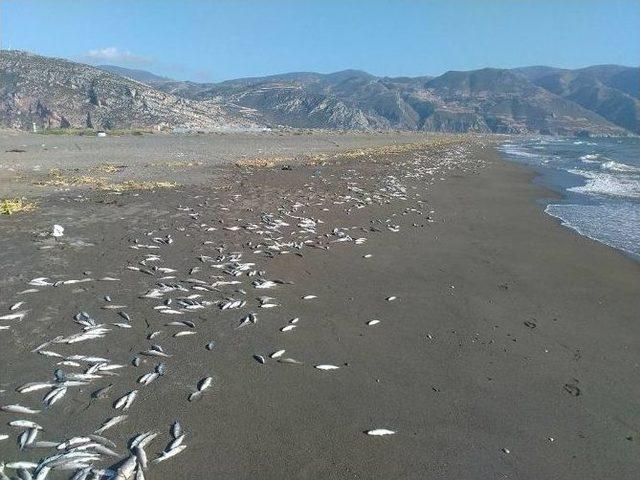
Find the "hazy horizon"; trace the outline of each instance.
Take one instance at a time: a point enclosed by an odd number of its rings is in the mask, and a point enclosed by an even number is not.
[[[557,1],[507,3],[484,1],[431,2],[383,1],[361,2],[222,1],[207,3],[198,2],[100,1],[81,4],[69,1],[5,0],[2,4],[2,47],[97,65],[112,65],[143,70],[173,79],[206,82],[298,72],[330,73],[349,69],[361,70],[376,76],[399,77],[437,76],[449,71],[540,66],[572,69],[605,64],[636,66],[640,53],[640,33],[633,28],[640,20],[640,12],[635,1],[564,1],[561,10]],[[57,42],[48,41],[54,35]]]

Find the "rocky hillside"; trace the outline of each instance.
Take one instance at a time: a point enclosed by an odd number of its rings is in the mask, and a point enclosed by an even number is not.
[[[575,70],[540,68],[536,69],[521,69],[522,73],[539,86],[563,98],[578,104],[587,109],[597,113],[611,122],[635,133],[640,135],[640,69],[609,65],[604,65]]]
[[[537,67],[538,76],[527,70],[485,69],[467,72],[448,72],[438,77],[396,78],[376,77],[367,73],[352,70],[325,75],[313,73],[295,73],[259,78],[240,79],[214,84],[196,84],[185,82],[163,82],[154,84],[157,88],[195,100],[213,99],[231,108],[235,105],[251,109],[260,121],[271,125],[348,129],[395,129],[428,131],[565,134],[583,133],[616,135],[640,132],[630,103],[637,102],[621,88],[634,91],[627,78],[638,78],[638,70],[619,67],[618,76],[611,76],[610,85],[588,95],[586,91],[573,88],[564,90],[554,89],[547,76],[557,72],[546,67]]]
[[[32,129],[32,122],[41,128],[93,128],[100,129],[146,127],[173,128],[178,127],[206,129],[239,128],[255,126],[253,122],[230,113],[215,101],[198,102],[164,92],[139,82],[86,65],[63,60],[14,51],[1,51],[0,56],[0,124],[13,128]]]
[[[258,125],[277,127],[371,130],[397,129],[418,131],[617,135],[640,134],[639,69],[619,66],[599,66],[578,70],[566,70],[547,67],[530,67],[518,69],[486,69],[464,72],[448,72],[438,77],[377,77],[361,71],[350,70],[329,74],[306,72],[234,80],[213,84],[171,80],[148,72],[107,65],[95,68],[62,60],[15,52],[3,52],[0,57],[0,110],[3,124],[28,129],[32,122],[53,126],[93,126],[99,128],[164,125],[206,129]]]

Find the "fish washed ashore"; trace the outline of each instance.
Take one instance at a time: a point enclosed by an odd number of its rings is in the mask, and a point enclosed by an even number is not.
[[[57,192],[41,197],[37,211],[1,217],[0,342],[0,461],[8,478],[192,478],[525,478],[633,478],[640,466],[637,365],[640,359],[640,265],[616,251],[568,231],[543,214],[533,201],[543,192],[530,182],[532,173],[501,160],[488,137],[446,137],[404,147],[374,148],[307,162],[249,161],[217,169],[210,182],[187,185],[169,176],[172,188],[86,190],[58,174]]]

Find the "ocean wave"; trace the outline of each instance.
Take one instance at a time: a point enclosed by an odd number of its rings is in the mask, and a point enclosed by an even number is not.
[[[528,152],[514,145],[510,144],[503,144],[500,148],[501,151],[509,155],[518,156],[518,157],[535,158],[539,157],[539,155],[534,153]]]
[[[582,177],[586,179],[585,185],[568,188],[568,191],[585,194],[591,194],[631,198],[640,198],[640,179],[628,176],[616,175],[600,172],[576,169],[569,169],[568,172]]]
[[[587,154],[582,156],[581,157],[580,155],[579,160],[585,163],[599,163],[597,159],[600,158],[600,154]]]
[[[561,221],[563,225],[572,229],[582,235],[610,246],[640,256],[640,209],[637,204],[624,202],[616,204],[589,205],[573,204],[551,204],[546,207],[545,212]]]
[[[615,172],[634,173],[640,173],[640,168],[629,165],[611,160],[612,161],[605,162],[600,165],[601,169],[607,170]]]

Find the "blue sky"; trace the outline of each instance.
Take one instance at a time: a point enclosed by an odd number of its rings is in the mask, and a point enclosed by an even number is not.
[[[331,72],[349,68],[361,69],[377,75],[401,76],[436,75],[449,70],[465,70],[486,67],[511,67],[541,64],[568,68],[607,63],[638,65],[640,57],[640,0],[473,0],[423,1],[343,0],[230,0],[226,1],[184,0],[0,0],[2,11],[2,48],[19,49],[97,64],[108,63],[145,69],[174,78],[208,81],[295,71]]]

